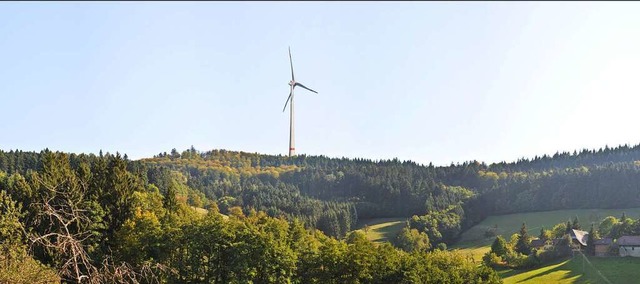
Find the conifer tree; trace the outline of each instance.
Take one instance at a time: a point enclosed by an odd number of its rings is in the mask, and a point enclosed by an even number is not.
[[[572,229],[579,230],[581,229],[577,215],[575,215],[571,227]]]
[[[527,224],[523,223],[519,233],[517,242],[515,246],[515,251],[521,253],[525,255],[528,255],[531,251],[530,243],[529,242],[529,238],[527,230],[526,225]]]
[[[588,254],[591,255],[595,255],[595,246],[594,242],[597,236],[594,234],[596,234],[593,224],[592,224],[590,229],[589,232],[587,240],[587,247],[586,249]]]

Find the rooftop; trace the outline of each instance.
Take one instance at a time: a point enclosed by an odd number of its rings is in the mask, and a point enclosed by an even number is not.
[[[588,233],[589,232],[580,230],[572,229],[571,231],[571,235],[572,239],[577,240],[581,245],[586,246],[587,244]]]
[[[617,239],[617,244],[620,246],[640,246],[640,236],[621,236],[621,237]]]
[[[594,245],[611,245],[613,241],[611,238],[605,237],[607,238],[597,239],[599,240],[594,240]]]

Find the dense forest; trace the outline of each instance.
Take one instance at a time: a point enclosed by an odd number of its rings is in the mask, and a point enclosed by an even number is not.
[[[320,156],[275,156],[219,150],[200,152],[192,148],[180,153],[174,149],[171,153],[160,153],[153,158],[140,161],[147,166],[165,168],[183,175],[189,188],[204,194],[206,199],[215,201],[224,213],[231,206],[240,206],[246,210],[251,208],[267,212],[271,216],[301,219],[307,226],[317,228],[331,236],[343,237],[359,219],[391,217],[407,217],[412,227],[427,234],[434,245],[440,242],[453,244],[462,231],[479,222],[489,215],[522,212],[577,208],[623,208],[640,206],[640,145],[630,147],[625,145],[620,147],[577,151],[519,160],[512,163],[499,163],[488,165],[474,161],[442,167],[423,165],[408,161],[331,158]]]
[[[492,214],[575,208],[619,208],[640,206],[640,146],[577,151],[489,165],[474,161],[440,167],[407,161],[334,158],[302,155],[291,157],[219,150],[200,152],[193,148],[180,152],[161,153],[151,158],[134,161],[118,154],[68,154],[44,150],[40,152],[0,151],[0,209],[1,277],[33,277],[37,279],[61,279],[71,282],[99,282],[224,283],[232,282],[281,283],[388,283],[497,281],[495,273],[454,254],[436,249],[456,241],[461,232]],[[384,217],[407,218],[408,227],[398,236],[397,247],[370,244],[361,234],[350,232],[359,220]]]
[[[423,235],[412,229],[404,237],[402,250],[389,244],[375,245],[360,232],[346,233],[347,229],[340,229],[339,233],[346,236],[338,239],[327,236],[296,217],[309,213],[308,222],[318,215],[317,225],[339,219],[337,227],[349,229],[350,224],[341,224],[349,218],[355,219],[355,207],[348,201],[328,201],[307,197],[296,197],[295,185],[278,182],[278,175],[245,174],[238,166],[236,171],[206,171],[198,180],[186,172],[170,170],[172,167],[131,160],[119,155],[74,155],[45,150],[39,153],[14,151],[0,153],[0,283],[200,283],[500,283],[495,271],[475,263],[458,254],[430,248]],[[259,193],[261,184],[273,195],[278,188],[284,192],[266,197]],[[285,166],[268,169],[286,176]],[[267,207],[259,204],[272,196],[274,200]],[[333,220],[313,210],[328,211]],[[218,192],[229,194],[213,199]],[[220,214],[219,203],[226,214]],[[202,188],[197,186],[198,181],[203,182]]]

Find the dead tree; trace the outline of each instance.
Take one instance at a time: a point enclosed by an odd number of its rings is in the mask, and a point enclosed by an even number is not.
[[[107,257],[96,267],[86,250],[83,243],[92,235],[91,231],[84,229],[90,220],[83,205],[85,188],[80,188],[75,182],[67,180],[55,186],[49,185],[38,178],[38,181],[46,191],[40,202],[33,204],[39,212],[37,223],[45,225],[44,232],[31,234],[29,238],[33,246],[40,246],[52,253],[61,260],[58,266],[58,274],[64,281],[76,283],[160,283],[158,273],[171,272],[167,267],[159,264],[152,265],[148,263],[137,269],[124,262],[117,264],[111,261],[112,257]]]

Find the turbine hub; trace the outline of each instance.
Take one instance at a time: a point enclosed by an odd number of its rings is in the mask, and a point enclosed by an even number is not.
[[[290,87],[291,86],[295,85],[295,81],[293,80],[292,79],[289,83]]]

